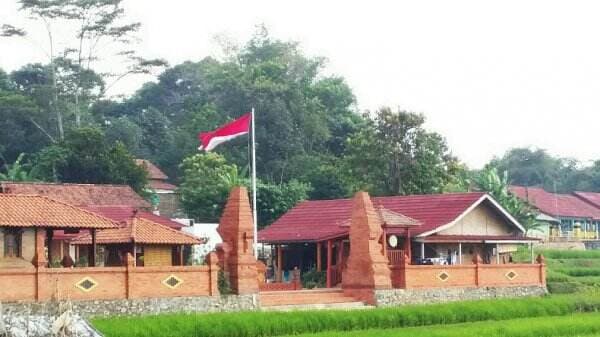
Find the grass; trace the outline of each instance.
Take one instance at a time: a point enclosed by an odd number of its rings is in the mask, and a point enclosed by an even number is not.
[[[600,292],[600,250],[578,251],[554,250],[544,250],[537,253],[542,253],[546,258],[547,272],[547,284],[550,292],[556,294],[563,294],[585,292]],[[523,252],[520,252],[516,255],[520,257],[527,255]]]
[[[305,335],[294,335],[298,337],[391,337],[454,337],[475,336],[498,337],[546,337],[581,336],[591,337],[600,336],[600,313],[580,314],[559,317],[545,317],[517,319],[506,321],[491,322],[489,321],[472,323],[396,329],[376,329],[361,331],[343,332],[339,331]]]
[[[292,312],[258,312],[203,314],[177,314],[136,317],[93,318],[91,323],[107,337],[143,337],[147,336],[162,337],[178,336],[183,337],[199,336],[212,337],[261,337],[308,333],[335,332],[374,329],[391,329],[495,320],[508,320],[521,317],[537,317],[562,316],[577,313],[600,311],[600,296],[576,295],[578,296],[553,296],[538,298],[475,301],[354,311],[314,311]]]

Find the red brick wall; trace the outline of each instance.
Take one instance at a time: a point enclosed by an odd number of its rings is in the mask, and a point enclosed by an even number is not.
[[[218,295],[217,282],[216,263],[203,266],[153,267],[117,267],[105,268],[101,267],[68,269],[64,268],[49,269],[45,268],[36,269],[6,270],[0,270],[0,301],[46,301],[54,299],[65,300],[65,299],[78,300],[113,299],[196,296],[211,296]],[[87,279],[95,286],[87,291],[76,285]],[[177,284],[169,288],[166,281],[171,277],[177,278]]]
[[[523,285],[544,285],[545,281],[544,270],[545,266],[538,264],[516,264],[488,265],[481,264],[477,265],[427,266],[416,265],[396,266],[392,267],[392,284],[394,288],[404,288],[408,289],[423,288],[468,287],[502,286]]]
[[[34,268],[28,269],[2,270],[0,276],[0,301],[33,301],[36,297],[36,273]]]

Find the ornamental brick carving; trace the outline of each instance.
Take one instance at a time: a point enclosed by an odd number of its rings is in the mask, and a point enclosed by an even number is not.
[[[353,200],[350,234],[350,254],[347,263],[347,268],[343,271],[342,286],[345,292],[359,299],[369,302],[373,301],[372,295],[374,289],[388,289],[392,287],[391,280],[391,273],[388,264],[388,259],[383,253],[383,249],[381,241],[383,233],[381,220],[374,208],[367,192],[357,192]]]
[[[253,294],[258,292],[257,267],[257,261],[253,254],[253,225],[252,214],[246,188],[242,187],[237,187],[232,190],[219,223],[218,231],[223,241],[219,254],[222,266],[229,276],[232,289],[238,294]]]

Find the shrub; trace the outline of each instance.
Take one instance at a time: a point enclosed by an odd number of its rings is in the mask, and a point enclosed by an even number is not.
[[[541,250],[542,251],[538,251],[546,258],[551,259],[600,259],[600,250]]]
[[[577,282],[548,282],[547,285],[548,291],[553,294],[573,294],[583,290],[583,286],[579,283]]]
[[[316,288],[321,288],[325,287],[326,283],[326,272],[323,271],[319,272],[314,269],[312,269],[306,272],[301,275],[301,280],[303,288],[309,289]]]
[[[217,284],[219,292],[222,295],[229,295],[233,293],[230,283],[229,276],[227,273],[222,270],[219,270],[218,275]]]

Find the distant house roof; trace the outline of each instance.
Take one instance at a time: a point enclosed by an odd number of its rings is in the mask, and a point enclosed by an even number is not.
[[[204,241],[191,235],[143,218],[135,218],[126,222],[123,226],[119,228],[102,230],[97,232],[96,241],[99,244],[133,243],[148,244],[191,245],[198,244],[202,244]],[[88,245],[92,243],[92,239],[91,234],[87,233],[80,236],[72,240],[71,243],[77,245]]]
[[[375,208],[384,208],[390,219],[407,223],[408,219],[416,221],[421,225],[411,227],[411,234],[416,235],[430,235],[452,224],[482,202],[488,202],[499,209],[502,215],[522,230],[521,225],[497,205],[495,201],[485,193],[456,193],[454,194],[420,195],[380,197],[371,198]],[[352,199],[338,199],[336,200],[326,200],[306,201],[299,204],[286,213],[271,225],[258,233],[258,240],[264,242],[306,242],[319,241],[346,235],[349,229],[347,224],[351,216]]]
[[[510,186],[509,191],[518,197],[528,202],[538,209],[539,211],[551,216],[556,217],[589,218],[588,219],[600,220],[600,209],[585,201],[580,197],[570,194],[560,194],[548,192],[541,188],[535,187]]]
[[[0,194],[0,226],[19,227],[71,228],[105,229],[118,227],[118,224],[104,217],[68,204],[42,196],[32,195]]]
[[[89,211],[103,216],[119,223],[129,221],[136,217],[146,219],[150,221],[176,229],[181,229],[183,225],[168,218],[154,214],[150,212],[142,211],[137,210],[135,207],[127,206],[86,206],[85,209]]]
[[[174,185],[167,182],[168,178],[166,174],[150,161],[143,159],[136,159],[136,164],[144,168],[148,173],[148,184],[152,189],[159,190],[174,190],[178,187]]]
[[[581,192],[577,191],[573,193],[576,197],[577,197],[594,206],[598,208],[600,208],[600,193],[588,192]]]
[[[76,206],[99,205],[124,205],[139,208],[150,208],[151,204],[137,194],[128,185],[88,184],[46,183],[31,182],[0,182],[0,192],[14,194],[42,195]]]

